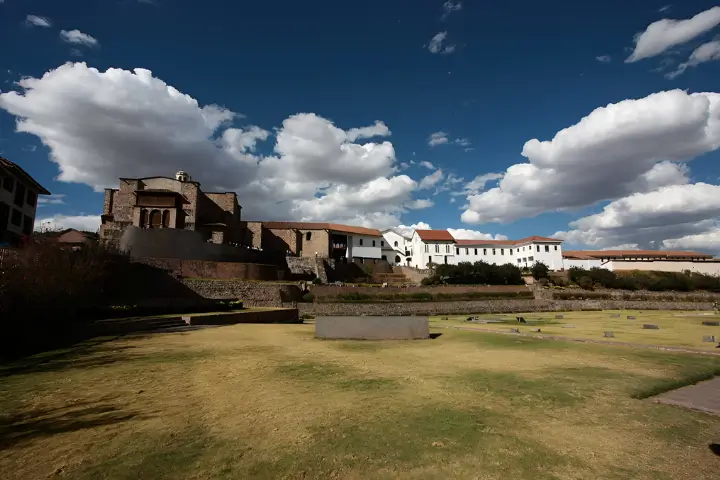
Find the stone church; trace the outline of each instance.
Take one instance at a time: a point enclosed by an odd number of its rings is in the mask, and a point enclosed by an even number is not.
[[[198,231],[207,241],[218,244],[241,243],[244,236],[244,229],[241,220],[241,207],[234,192],[205,192],[201,190],[200,183],[192,180],[186,172],[180,170],[174,177],[120,178],[119,188],[105,189],[103,213],[101,217],[100,240],[105,243],[117,245],[125,229],[132,226],[147,229],[153,228],[160,229],[166,228]]]

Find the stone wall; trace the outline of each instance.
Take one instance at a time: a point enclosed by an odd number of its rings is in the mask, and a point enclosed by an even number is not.
[[[287,284],[272,284],[234,280],[216,280],[184,279],[182,284],[203,297],[216,299],[235,298],[242,300],[245,306],[251,307],[255,306],[276,307],[290,306],[295,302],[301,301],[303,293],[297,285]]]
[[[470,285],[435,286],[397,287],[355,287],[324,285],[312,285],[309,290],[317,297],[334,296],[340,294],[357,293],[374,295],[381,294],[401,294],[422,293],[441,294],[446,293],[493,292],[527,292],[528,288],[524,286],[492,286]]]
[[[301,244],[299,255],[306,257],[329,257],[330,241],[330,235],[328,231],[324,230],[298,230]],[[310,233],[310,239],[306,238]]]
[[[213,279],[238,279],[271,281],[278,280],[278,268],[274,265],[247,263],[190,260],[144,257],[146,258],[135,258],[134,261],[166,270],[178,277],[189,277]]]
[[[702,291],[688,292],[666,291],[654,292],[656,291],[636,291],[604,289],[589,292],[589,295],[600,293],[609,295],[614,300],[623,300],[627,301],[636,298],[642,299],[647,298],[657,298],[665,300],[671,297],[683,302],[684,299],[692,297],[694,300],[711,302],[720,299],[720,293]],[[565,289],[559,290],[547,288],[535,288],[536,298],[540,296],[543,298],[552,299],[553,292],[560,292],[571,295],[575,294],[579,296],[584,294],[588,294],[588,291],[579,289]]]
[[[468,314],[531,312],[576,311],[586,309],[623,310],[712,310],[712,303],[686,303],[641,301],[637,302],[617,301],[564,301],[522,300],[511,300],[462,301],[454,302],[382,303],[298,303],[299,314],[340,316],[345,315],[413,315]]]
[[[317,276],[316,265],[315,258],[297,257],[286,257],[286,262],[289,270],[291,274],[298,275],[308,275],[312,274]]]

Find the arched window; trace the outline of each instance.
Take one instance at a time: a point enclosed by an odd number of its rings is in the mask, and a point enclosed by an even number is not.
[[[140,228],[146,228],[148,219],[147,218],[147,210],[145,209],[141,209],[140,214],[140,219],[139,224]]]
[[[161,216],[161,212],[158,210],[152,210],[150,214],[149,222],[150,224],[150,228],[159,228],[161,225],[162,220]]]
[[[312,236],[311,232],[306,232],[306,241],[310,241],[311,240],[311,236]]]
[[[387,257],[384,255],[383,254],[381,258],[383,261],[387,261]]]
[[[395,259],[395,263],[398,264],[401,262],[401,258],[400,257],[396,255]]]
[[[164,210],[162,214],[162,225],[164,228],[168,228],[169,226],[169,213],[171,213],[167,210]]]
[[[394,244],[395,247],[398,247],[398,241],[395,241]]]

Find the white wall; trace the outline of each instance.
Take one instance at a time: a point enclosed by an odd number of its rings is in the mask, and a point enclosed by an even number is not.
[[[556,245],[552,244],[533,243],[519,246],[495,245],[457,246],[459,252],[454,259],[455,263],[483,261],[492,264],[496,264],[500,265],[509,263],[521,267],[531,267],[534,262],[541,261],[547,265],[552,270],[559,270],[563,268],[563,263],[561,246],[557,245],[558,249],[554,250]],[[549,251],[545,252],[546,244]],[[540,252],[537,251],[539,246]]]
[[[712,275],[720,275],[720,262],[686,261],[616,261],[614,260],[606,263],[606,268],[614,271],[631,270],[649,270],[671,272],[681,272],[688,270],[694,272]]]
[[[381,242],[385,242],[383,238],[379,237],[360,235],[347,235],[348,246],[347,257],[350,258],[365,258],[380,259],[382,255],[381,250]]]
[[[562,256],[562,245],[538,242],[533,242],[533,243],[526,246],[531,247],[523,252],[521,247],[518,256],[522,256],[523,258],[531,256],[533,257],[533,262],[528,262],[528,268],[535,262],[542,262],[552,270],[558,270],[562,269],[564,264]]]
[[[596,268],[607,268],[607,265],[603,265],[602,261],[598,259],[585,260],[571,259],[563,259],[563,264],[565,269],[569,269],[573,267],[577,267],[587,269]]]

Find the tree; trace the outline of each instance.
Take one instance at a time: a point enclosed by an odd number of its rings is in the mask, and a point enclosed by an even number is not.
[[[549,278],[549,271],[550,271],[548,266],[542,262],[537,261],[532,265],[531,271],[532,275],[535,280],[545,279]]]

